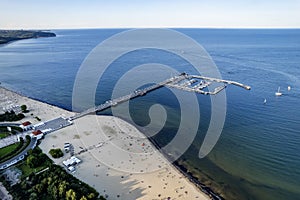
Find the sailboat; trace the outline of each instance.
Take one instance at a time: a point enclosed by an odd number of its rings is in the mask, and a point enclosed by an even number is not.
[[[268,103],[267,102],[266,97],[264,100],[264,104]]]
[[[282,93],[280,91],[280,87],[278,87],[278,91],[276,92],[275,93],[276,96],[282,96]]]
[[[288,91],[292,90],[291,89],[291,86],[288,86]]]

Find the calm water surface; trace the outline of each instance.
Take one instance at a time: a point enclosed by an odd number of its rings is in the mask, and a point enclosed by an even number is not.
[[[180,160],[182,164],[187,166],[194,175],[229,199],[299,199],[300,193],[300,93],[300,30],[253,30],[207,29],[179,29],[179,31],[191,37],[204,46],[216,63],[224,79],[231,79],[251,85],[252,91],[245,91],[240,88],[230,87],[227,91],[227,113],[225,125],[220,139],[212,152],[204,160],[197,159],[198,151],[208,126],[210,114],[210,97],[204,96],[199,96],[201,115],[200,127],[196,138],[193,144]],[[124,30],[112,29],[100,29],[98,30],[54,30],[58,37],[33,39],[14,42],[0,47],[0,81],[2,85],[36,99],[71,110],[73,84],[77,72],[83,60],[96,45],[107,38]],[[190,65],[183,60],[172,57],[168,53],[155,50],[141,50],[129,54],[118,59],[107,72],[102,80],[106,86],[97,89],[96,101],[100,103],[110,98],[115,81],[128,69],[139,64],[154,62],[166,64],[175,68],[179,71],[194,72]],[[142,125],[149,123],[148,110],[155,102],[165,106],[168,114],[168,120],[163,130],[154,137],[162,145],[167,144],[176,132],[180,119],[179,105],[174,95],[167,88],[162,88],[130,102],[132,117],[137,124]],[[280,85],[284,96],[279,98],[273,95]],[[293,88],[290,92],[286,90],[289,85]],[[267,105],[262,104],[266,97]],[[109,115],[109,110],[104,113]]]

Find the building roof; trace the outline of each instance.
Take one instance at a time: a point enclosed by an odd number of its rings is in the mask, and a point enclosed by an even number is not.
[[[41,130],[37,130],[32,132],[34,136],[35,134],[35,136],[43,133],[42,132]]]
[[[27,126],[31,125],[31,122],[27,121],[22,123],[23,126]]]

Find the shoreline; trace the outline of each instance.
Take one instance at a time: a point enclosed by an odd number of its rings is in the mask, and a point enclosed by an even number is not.
[[[37,31],[29,30],[0,30],[0,45],[3,45],[20,40],[29,39],[41,38],[50,37],[56,37],[56,34],[48,31],[44,31],[36,30]]]
[[[178,172],[182,174],[193,184],[202,192],[209,196],[211,199],[216,200],[224,200],[224,198],[214,192],[211,188],[200,182],[197,178],[190,174],[189,173],[187,169],[182,165],[181,165],[176,161],[175,161],[171,163],[177,170]],[[167,160],[169,160],[168,155],[167,155],[160,151],[160,147],[156,141],[151,138],[148,137],[148,138],[152,144],[156,147]]]
[[[0,89],[3,89],[16,94],[22,97],[28,98],[28,99],[45,104],[61,109],[67,111],[71,113],[76,113],[71,110],[67,108],[63,107],[60,106],[52,103],[47,102],[41,99],[36,98],[28,96],[29,95],[26,95],[20,91],[16,91],[13,89],[4,84],[0,82]]]
[[[190,175],[182,169],[182,166],[175,162],[173,163],[169,163],[171,167],[172,168],[180,174],[178,175],[183,175],[188,183],[193,187],[198,188],[195,190],[199,191],[199,193],[203,194],[208,197],[206,198],[215,199],[223,199],[223,198],[214,193],[209,187],[207,187],[201,183],[194,177]],[[26,98],[32,101],[38,102],[41,104],[49,106],[54,107],[62,111],[64,110],[66,112],[70,114],[72,114],[72,112],[70,112],[64,109],[58,107],[54,105],[51,105],[46,102],[42,102],[39,100],[33,99],[29,97],[27,97],[21,94],[21,92],[16,92],[6,88],[1,85],[0,84],[0,89],[3,89],[24,98]],[[146,138],[162,156],[162,157],[168,161],[168,159],[166,155],[161,152],[159,147],[157,143],[152,139],[147,137],[139,130],[140,134],[143,134]],[[134,126],[129,123],[125,120],[118,117],[110,116],[113,119],[123,121],[134,127]],[[54,134],[58,132],[57,131],[51,134],[46,136],[46,139],[42,140],[42,144],[47,142],[48,137],[50,137]],[[89,181],[84,180],[87,184],[92,185]],[[61,130],[64,132],[65,128]],[[48,154],[48,151],[44,153]],[[104,117],[100,115],[99,117]]]
[[[169,162],[179,173],[185,176],[187,180],[191,183],[200,191],[206,194],[210,199],[217,200],[226,200],[222,196],[215,192],[209,187],[199,181],[198,178],[189,173],[188,169],[187,169],[176,160],[177,161],[171,162]],[[121,117],[117,116],[112,116],[113,117],[120,119],[128,123],[138,129],[151,143],[163,156],[165,159],[169,161],[170,160],[169,156],[161,151],[161,147],[160,146],[155,140],[150,137],[148,137],[139,129],[133,125],[127,120]],[[112,115],[98,115],[101,116],[110,116]]]
[[[209,187],[199,181],[198,178],[189,173],[188,169],[187,169],[176,160],[177,161],[171,162],[170,162],[178,172],[185,176],[190,182],[202,192],[209,196],[211,199],[216,200],[224,200],[226,199],[216,193]],[[141,133],[143,133],[157,150],[169,161],[170,159],[168,155],[161,151],[161,147],[160,146],[153,138],[149,137],[146,136],[146,134],[144,134],[142,130],[138,129]],[[115,117],[125,121],[130,124],[131,124],[129,121],[121,117],[119,117],[113,116]],[[109,116],[111,115],[106,115]]]

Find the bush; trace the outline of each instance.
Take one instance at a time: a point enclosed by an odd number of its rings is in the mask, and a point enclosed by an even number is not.
[[[10,127],[14,130],[18,131],[19,132],[23,132],[23,129],[21,127],[15,126]]]
[[[31,139],[32,138],[28,135],[25,136],[26,141],[30,141]]]
[[[0,114],[0,122],[7,121],[18,121],[24,118],[25,117],[24,114],[21,113],[17,114],[13,111],[9,111],[11,112],[5,112],[4,114]]]
[[[64,155],[63,151],[59,148],[55,149],[51,149],[49,152],[50,155],[54,158],[59,158],[63,156]]]
[[[32,150],[30,150],[28,151],[29,157],[28,155],[26,163],[30,168],[34,168],[39,167],[45,163],[48,159],[47,155],[44,154],[40,148],[37,147]]]
[[[21,105],[21,109],[23,113],[28,112],[27,110],[27,106],[25,105]]]

